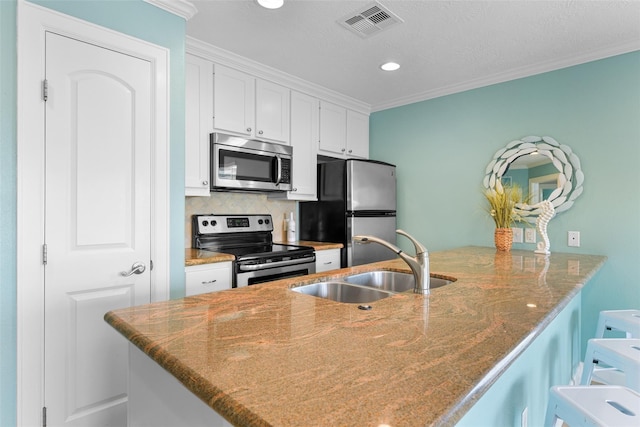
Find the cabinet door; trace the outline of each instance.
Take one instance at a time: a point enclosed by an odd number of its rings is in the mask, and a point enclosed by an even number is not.
[[[316,192],[317,172],[317,147],[319,135],[319,102],[316,98],[300,93],[291,91],[291,145],[293,149],[293,163],[292,180],[293,190],[285,193],[278,192],[269,194],[269,198],[294,200],[317,200]]]
[[[288,144],[290,140],[290,129],[289,125],[290,109],[290,89],[273,83],[262,80],[256,80],[256,127],[255,134],[256,138],[261,139]]]
[[[361,113],[350,110],[347,110],[346,135],[347,141],[347,153],[348,157],[369,158],[369,116]]]
[[[219,291],[232,288],[232,262],[220,262],[209,264],[185,267],[185,281],[186,285],[185,292],[186,296],[194,295],[211,292]]]
[[[316,200],[317,164],[317,147],[319,136],[319,101],[311,96],[296,92],[292,92],[291,97],[292,108],[291,113],[291,144],[293,148],[293,197],[298,200]]]
[[[209,135],[213,130],[213,63],[192,55],[186,55],[186,67],[185,72],[186,76],[185,125],[185,196],[209,196]]]
[[[254,129],[255,103],[255,78],[245,73],[220,65],[216,64],[214,70],[214,127],[218,130],[246,136],[252,136]]]
[[[335,157],[337,155],[341,157],[346,155],[346,108],[326,102],[321,102],[320,107],[320,134],[319,151],[323,154]]]
[[[316,273],[337,269],[341,267],[340,256],[340,249],[331,249],[325,250],[316,251]]]

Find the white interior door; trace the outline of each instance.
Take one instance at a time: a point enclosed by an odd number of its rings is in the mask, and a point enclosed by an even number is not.
[[[47,249],[47,261],[45,269],[45,335],[44,396],[48,425],[126,426],[128,367],[127,342],[103,321],[104,314],[112,309],[150,302],[150,251],[152,103],[152,67],[148,61],[49,32],[46,36],[46,77],[48,84],[46,115],[45,241]],[[134,263],[141,263],[146,269],[125,277],[120,272],[130,272]]]

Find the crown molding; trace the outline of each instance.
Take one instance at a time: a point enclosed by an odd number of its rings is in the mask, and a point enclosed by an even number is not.
[[[370,111],[375,112],[419,102],[466,91],[544,73],[582,64],[640,50],[640,41],[634,40],[584,54],[557,60],[539,63],[517,68],[485,77],[471,80],[465,82],[418,93],[410,96],[401,97],[391,101],[373,105]]]
[[[198,12],[197,8],[193,4],[186,0],[143,0],[146,2],[171,13],[183,18],[187,21],[193,17]]]
[[[187,53],[206,59],[218,64],[230,67],[262,79],[276,83],[325,101],[331,102],[368,115],[371,111],[371,106],[366,103],[321,86],[291,75],[285,72],[268,66],[194,38],[187,35],[185,44]]]

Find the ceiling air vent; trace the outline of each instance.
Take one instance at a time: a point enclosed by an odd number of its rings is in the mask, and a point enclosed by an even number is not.
[[[395,24],[402,23],[403,20],[383,6],[377,1],[366,6],[347,15],[338,21],[338,23],[355,33],[364,38],[371,36],[389,28]]]

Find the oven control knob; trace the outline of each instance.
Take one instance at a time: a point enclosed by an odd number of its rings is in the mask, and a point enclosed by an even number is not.
[[[202,223],[202,224],[205,228],[209,223],[207,220],[204,220]]]
[[[269,222],[269,219],[266,219],[265,222],[267,224],[269,224],[270,220]]]
[[[263,220],[261,219],[259,219],[258,222],[258,224],[262,225],[263,224]]]
[[[211,220],[211,223],[210,221],[211,226],[215,227],[217,225],[217,221],[215,220]]]

